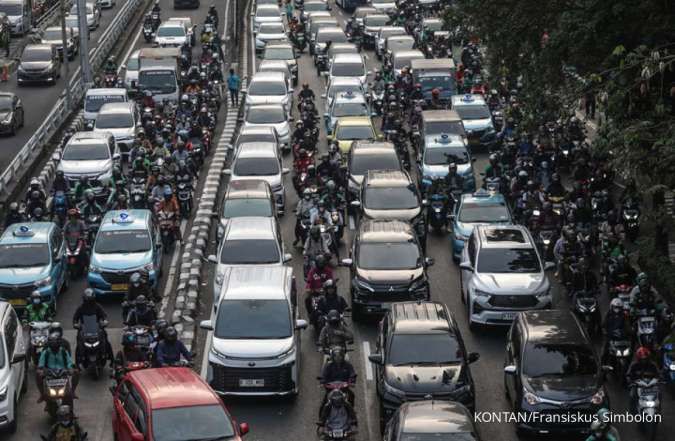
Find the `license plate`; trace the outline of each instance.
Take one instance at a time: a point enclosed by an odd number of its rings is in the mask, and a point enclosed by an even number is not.
[[[114,291],[127,291],[128,289],[128,284],[112,284],[111,286],[111,290]]]
[[[239,386],[242,387],[264,387],[264,379],[240,379],[239,382]]]
[[[11,305],[16,306],[24,306],[27,304],[27,300],[25,299],[9,299],[8,301]]]
[[[502,316],[502,320],[507,320],[511,321],[515,319],[516,313],[514,312],[509,312],[507,313],[503,313]]]

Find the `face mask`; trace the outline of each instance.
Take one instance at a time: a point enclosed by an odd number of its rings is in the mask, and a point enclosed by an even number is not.
[[[31,302],[35,305],[38,305],[42,302],[38,299],[35,299]]]

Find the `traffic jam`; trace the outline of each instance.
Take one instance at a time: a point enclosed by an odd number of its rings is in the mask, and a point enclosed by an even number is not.
[[[0,245],[0,424],[10,439],[156,441],[265,439],[384,440],[389,441],[563,439],[603,441],[668,439],[675,368],[673,313],[649,280],[630,260],[627,250],[640,236],[640,200],[629,189],[616,193],[611,167],[591,150],[583,117],[549,123],[534,134],[521,130],[520,85],[516,79],[485,71],[488,46],[443,18],[447,0],[256,0],[204,6],[197,1],[156,1],[147,7],[130,45],[108,58],[84,96],[80,131],[65,131],[54,154],[55,178],[46,186],[36,175],[6,211]],[[179,256],[191,248],[189,233],[200,200],[213,196],[217,201],[199,270],[196,313],[189,317],[171,312],[179,279]],[[37,83],[56,83],[63,63],[77,55],[75,35],[64,52],[60,29],[47,28],[40,44],[26,46],[16,76],[22,92],[33,93]],[[211,195],[205,182],[216,146],[226,141],[229,153],[217,195]],[[13,132],[24,124],[23,95],[0,91],[0,110],[6,108]],[[93,30],[101,15],[99,2],[86,4]],[[228,116],[237,115],[234,137],[226,139]],[[235,26],[237,48],[229,48],[228,26]]]

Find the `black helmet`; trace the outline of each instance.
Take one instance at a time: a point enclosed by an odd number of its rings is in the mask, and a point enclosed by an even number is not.
[[[60,346],[61,342],[61,338],[59,334],[55,333],[51,333],[48,338],[48,347],[53,350],[57,350]]]
[[[338,389],[333,389],[328,395],[328,402],[329,400],[331,406],[336,407],[340,407],[344,406],[345,397],[344,396],[343,392]]]
[[[140,286],[142,281],[142,277],[140,273],[138,272],[134,272],[130,277],[130,284],[135,287],[139,287]]]
[[[316,257],[316,264],[317,268],[322,269],[326,264],[326,258],[322,255],[320,255]]]
[[[557,173],[553,173],[551,177],[553,183],[554,182],[559,183],[561,180],[561,178],[559,174]]]
[[[93,303],[95,300],[95,295],[93,289],[89,288],[86,288],[83,293],[82,298],[84,303]]]
[[[143,295],[139,295],[134,302],[137,309],[144,310],[147,306],[147,300],[145,296]]]
[[[177,341],[178,335],[177,331],[176,331],[175,327],[171,326],[169,326],[165,329],[164,334],[164,336],[167,341],[172,343]]]
[[[63,426],[70,426],[73,422],[73,418],[70,406],[66,405],[61,405],[57,410],[56,414],[56,418],[58,423]]]
[[[56,172],[56,176],[60,178],[63,178],[64,176],[64,171],[62,170],[57,170]]]
[[[322,286],[325,294],[336,294],[337,292],[337,287],[334,280],[333,279],[329,279],[324,282]]]
[[[167,328],[169,326],[167,321],[164,319],[159,319],[155,321],[155,328],[158,334],[162,335]]]
[[[60,338],[63,334],[63,329],[60,322],[55,322],[50,323],[49,329],[49,333],[52,334],[57,334]]]
[[[341,321],[341,317],[339,312],[338,311],[333,309],[329,311],[327,315],[327,319],[328,323],[335,325],[339,323]]]

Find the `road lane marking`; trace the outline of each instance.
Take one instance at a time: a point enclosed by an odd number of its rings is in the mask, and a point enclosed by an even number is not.
[[[366,379],[369,381],[373,381],[374,379],[373,371],[371,363],[369,359],[370,353],[370,345],[368,341],[362,341],[363,351],[363,356],[365,367]]]
[[[348,218],[349,229],[353,231],[356,229],[355,226],[355,222],[354,217],[353,215],[349,215]]]
[[[159,313],[160,316],[164,316],[168,305],[171,291],[176,278],[176,272],[177,262],[180,252],[181,247],[175,244],[171,261],[171,262],[168,268],[168,272],[164,289],[162,295],[161,305]],[[185,237],[185,232],[187,225],[187,219],[182,219],[180,227],[181,237]]]

